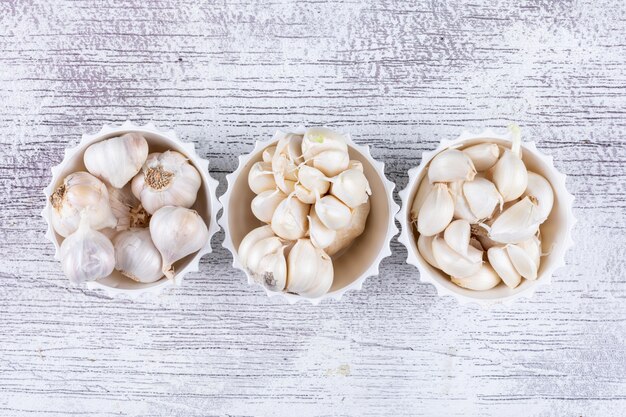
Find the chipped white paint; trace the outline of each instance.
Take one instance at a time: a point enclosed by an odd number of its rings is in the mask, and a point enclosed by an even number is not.
[[[622,416],[626,407],[626,239],[626,70],[626,4],[618,1],[429,1],[299,2],[132,0],[3,0],[0,9],[0,299],[0,415],[282,416],[461,416],[542,415],[567,416]],[[255,140],[268,138],[280,127],[312,122],[350,132],[356,143],[370,145],[373,157],[385,163],[386,174],[401,190],[406,186],[408,169],[419,164],[421,153],[466,129],[501,128],[513,120],[551,156],[575,197],[575,247],[566,254],[567,266],[555,272],[551,286],[539,288],[534,297],[486,311],[437,296],[433,286],[421,283],[403,245],[392,240],[392,256],[382,261],[380,276],[367,279],[361,291],[350,292],[339,302],[289,305],[247,285],[244,274],[230,266],[230,252],[220,247],[224,234],[220,231],[212,241],[215,252],[202,258],[199,272],[186,275],[185,286],[151,300],[111,300],[98,293],[70,288],[61,271],[39,213],[45,203],[41,191],[50,181],[50,168],[62,161],[64,148],[76,146],[82,134],[129,119],[174,130],[193,144],[220,181],[219,195],[225,191],[224,175],[237,169],[237,157],[252,150]]]

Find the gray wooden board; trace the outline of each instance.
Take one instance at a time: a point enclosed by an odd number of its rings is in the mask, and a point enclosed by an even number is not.
[[[351,1],[273,1],[1,0],[0,11],[0,415],[283,416],[490,416],[513,415],[562,416],[620,416],[626,414],[626,237],[626,70],[626,7],[622,1]],[[437,296],[432,286],[420,283],[417,270],[405,263],[406,251],[396,240],[379,276],[368,279],[362,291],[349,293],[341,302],[289,305],[247,285],[243,273],[232,268],[230,254],[221,246],[223,231],[213,238],[214,253],[202,259],[200,272],[189,274],[185,286],[153,299],[136,301],[109,299],[101,293],[71,287],[53,256],[53,246],[44,239],[45,224],[40,215],[51,167],[62,161],[64,148],[77,144],[81,134],[129,119],[175,129],[183,139],[194,142],[211,164],[211,174],[220,180],[219,195],[225,191],[225,175],[236,168],[238,155],[251,151],[255,139],[269,137],[277,127],[322,123],[351,133],[358,143],[369,144],[400,190],[407,184],[407,170],[419,163],[421,153],[466,129],[502,128],[514,120],[542,151],[554,156],[557,168],[568,175],[568,187],[575,196],[576,246],[567,255],[568,266],[556,272],[553,285],[540,290],[533,298],[486,311]]]

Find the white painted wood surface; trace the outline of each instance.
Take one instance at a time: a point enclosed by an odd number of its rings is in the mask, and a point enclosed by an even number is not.
[[[626,214],[626,7],[622,1],[368,1],[272,1],[4,0],[0,2],[0,342],[0,416],[132,415],[143,416],[467,416],[535,415],[540,416],[623,416],[626,412]],[[405,264],[406,249],[394,241],[394,255],[383,262],[382,275],[369,279],[361,292],[348,294],[340,303],[290,305],[266,298],[260,289],[246,286],[243,274],[232,269],[227,251],[220,247],[223,232],[212,239],[217,252],[203,259],[201,271],[188,276],[186,286],[149,301],[110,300],[100,294],[70,287],[44,238],[45,222],[39,217],[50,168],[63,158],[63,148],[77,143],[82,133],[129,119],[174,128],[185,139],[196,142],[224,189],[224,175],[236,167],[237,155],[251,150],[254,139],[272,134],[276,127],[321,123],[350,131],[357,142],[373,144],[373,155],[387,163],[389,177],[403,189],[407,170],[418,163],[421,152],[465,128],[500,127],[516,120],[568,177],[579,221],[574,234],[577,245],[567,256],[568,266],[557,273],[552,286],[512,306],[484,311],[437,297],[431,286],[419,283],[416,269]]]

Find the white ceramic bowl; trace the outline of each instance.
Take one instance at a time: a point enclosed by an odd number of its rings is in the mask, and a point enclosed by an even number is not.
[[[314,305],[325,299],[339,300],[349,290],[360,290],[367,277],[378,275],[381,260],[391,254],[390,241],[398,232],[394,219],[399,207],[394,201],[392,195],[395,185],[384,176],[384,164],[373,159],[367,146],[356,145],[347,134],[350,159],[361,161],[372,191],[370,199],[371,207],[364,233],[356,239],[348,249],[341,252],[341,256],[333,258],[334,282],[329,292],[321,297],[313,299],[285,292],[273,292],[262,286],[269,297],[279,296],[291,303],[306,299]],[[226,193],[219,198],[224,207],[219,223],[225,231],[225,238],[223,246],[231,252],[233,257],[233,266],[244,271],[250,285],[258,285],[242,266],[239,260],[237,248],[248,232],[264,223],[255,218],[250,208],[250,204],[255,195],[248,186],[248,174],[252,165],[262,159],[262,153],[265,148],[277,142],[273,138],[266,141],[257,141],[254,149],[250,154],[239,156],[239,165],[236,171],[226,176],[228,187]],[[304,134],[305,127],[290,130],[294,133]]]
[[[50,184],[44,191],[46,198],[46,205],[41,213],[48,225],[46,236],[55,246],[55,258],[59,260],[59,248],[64,238],[54,231],[48,214],[51,209],[50,196],[67,175],[77,171],[86,170],[83,161],[83,154],[88,146],[99,141],[132,132],[139,132],[145,137],[149,145],[150,152],[164,151],[170,149],[184,154],[200,173],[202,180],[202,185],[192,209],[196,210],[205,221],[209,231],[209,238],[205,246],[198,251],[178,261],[174,265],[176,273],[173,279],[169,280],[164,277],[155,283],[139,283],[123,276],[117,270],[106,278],[86,283],[87,288],[104,290],[111,296],[123,295],[132,298],[145,294],[157,294],[169,287],[182,285],[183,277],[186,273],[198,270],[200,257],[212,251],[210,240],[219,228],[215,217],[221,206],[216,197],[216,190],[218,182],[209,175],[208,166],[208,161],[199,157],[195,151],[193,143],[182,142],[173,130],[168,131],[159,129],[151,123],[139,127],[128,121],[119,126],[105,125],[98,133],[83,135],[79,144],[75,147],[66,149],[63,161],[58,165],[52,168],[52,180]]]
[[[553,209],[547,220],[541,225],[542,249],[550,253],[542,257],[537,280],[533,281],[523,279],[520,285],[512,290],[502,283],[488,291],[474,291],[462,288],[451,282],[447,275],[427,263],[419,253],[416,242],[417,232],[410,218],[410,209],[420,183],[426,174],[426,168],[431,160],[442,151],[451,147],[463,148],[470,145],[485,142],[492,142],[511,148],[511,134],[498,134],[490,130],[486,130],[478,134],[464,132],[456,140],[443,140],[434,151],[424,152],[419,166],[409,171],[409,181],[407,187],[399,193],[403,206],[396,217],[402,226],[399,241],[407,247],[408,254],[407,262],[417,267],[420,273],[421,281],[433,284],[440,296],[452,296],[462,304],[475,303],[485,307],[500,303],[508,304],[521,297],[531,297],[539,286],[549,284],[553,273],[558,268],[565,265],[564,257],[566,252],[573,244],[571,233],[575,220],[572,209],[574,197],[567,191],[565,182],[566,176],[558,171],[554,166],[552,157],[544,154],[537,149],[534,142],[522,142],[522,158],[528,169],[543,176],[551,183],[555,196]]]

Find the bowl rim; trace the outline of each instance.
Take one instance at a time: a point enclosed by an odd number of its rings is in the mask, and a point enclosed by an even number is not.
[[[248,272],[239,261],[238,252],[234,245],[229,229],[229,204],[235,183],[242,171],[254,156],[277,141],[280,134],[287,133],[304,134],[306,127],[300,126],[294,128],[278,129],[273,136],[265,140],[256,140],[253,149],[249,152],[238,157],[238,166],[236,170],[226,176],[227,184],[227,190],[218,198],[223,207],[222,214],[218,221],[226,234],[222,246],[230,252],[233,259],[232,266],[244,272],[249,285],[262,287],[268,297],[279,297],[291,304],[303,301],[316,305],[325,299],[341,300],[344,294],[353,290],[360,291],[367,278],[378,275],[381,261],[391,255],[391,240],[399,231],[395,223],[395,217],[401,207],[393,199],[393,192],[396,185],[388,179],[384,172],[385,164],[373,158],[370,152],[370,146],[356,144],[350,134],[341,132],[346,138],[346,144],[358,152],[370,163],[377,173],[382,183],[386,193],[389,216],[386,233],[380,250],[367,269],[354,281],[342,288],[325,294],[316,298],[308,298],[295,294],[283,292],[272,291],[254,281]],[[335,131],[339,130],[324,126],[314,126],[331,129]]]
[[[522,141],[523,150],[532,154],[543,162],[554,173],[557,183],[551,182],[555,193],[558,193],[565,207],[565,235],[560,253],[557,259],[550,267],[546,268],[533,284],[522,290],[507,296],[488,299],[472,297],[443,286],[430,270],[430,266],[426,262],[413,248],[411,242],[413,238],[412,225],[408,220],[408,216],[412,202],[408,201],[414,190],[419,184],[417,183],[426,167],[435,156],[446,149],[460,145],[467,141],[479,139],[494,139],[512,142],[512,132],[500,133],[490,129],[484,129],[477,134],[465,129],[456,139],[442,139],[436,148],[430,151],[423,151],[420,164],[408,171],[408,182],[406,186],[399,194],[401,201],[401,208],[396,217],[402,227],[398,239],[407,249],[407,263],[415,266],[419,270],[420,282],[433,284],[439,297],[449,296],[454,298],[461,304],[475,304],[484,308],[488,308],[498,304],[510,305],[519,298],[531,298],[539,287],[550,285],[552,276],[557,269],[565,266],[565,254],[573,246],[572,231],[577,220],[573,214],[573,206],[574,196],[566,189],[566,175],[556,169],[553,157],[544,153],[537,148],[534,141]]]
[[[168,130],[157,127],[153,122],[149,122],[144,125],[138,125],[129,120],[119,125],[113,124],[105,124],[98,132],[90,134],[83,134],[79,143],[72,147],[66,148],[61,162],[51,168],[52,177],[49,184],[43,191],[45,198],[45,204],[41,213],[47,224],[47,228],[45,236],[55,247],[55,259],[59,261],[59,244],[49,216],[50,206],[49,198],[53,191],[61,173],[72,158],[92,144],[108,138],[131,132],[146,133],[159,136],[165,140],[174,144],[184,152],[186,157],[197,167],[202,179],[203,184],[208,191],[207,200],[209,207],[209,218],[203,220],[208,221],[208,232],[209,236],[206,244],[198,251],[185,267],[176,272],[173,279],[161,279],[151,286],[131,289],[113,287],[98,281],[87,282],[85,286],[89,289],[103,290],[108,296],[113,297],[125,296],[134,299],[146,295],[156,295],[162,293],[165,289],[182,285],[185,273],[199,271],[199,262],[202,256],[212,252],[211,239],[219,229],[217,221],[217,214],[222,207],[216,196],[218,181],[211,177],[209,170],[209,161],[199,156],[196,151],[194,143],[182,141],[173,129]]]

